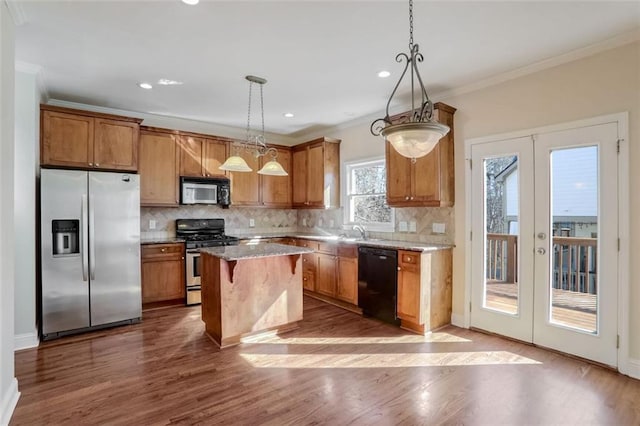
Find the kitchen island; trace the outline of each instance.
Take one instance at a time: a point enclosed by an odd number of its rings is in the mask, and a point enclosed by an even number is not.
[[[265,333],[280,333],[297,328],[298,321],[302,320],[303,302],[302,269],[301,255],[314,251],[308,248],[269,243],[258,245],[244,245],[204,248],[200,249],[201,254],[202,316],[208,336],[222,348],[239,344],[243,339]]]

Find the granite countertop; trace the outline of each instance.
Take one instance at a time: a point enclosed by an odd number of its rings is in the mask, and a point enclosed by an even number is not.
[[[376,247],[425,252],[432,251],[450,249],[454,248],[455,245],[397,240],[377,239],[364,239],[349,237],[342,237],[335,235],[324,235],[295,232],[289,232],[285,233],[280,233],[253,235],[241,234],[236,236],[242,240],[251,239],[263,239],[283,237],[299,238],[320,241],[330,243],[352,244],[362,246]]]
[[[313,252],[312,249],[274,243],[254,245],[242,245],[204,248],[199,249],[201,253],[206,253],[222,259],[226,261],[232,261],[256,258],[290,255],[309,253]]]
[[[157,237],[153,238],[143,238],[140,240],[140,244],[144,245],[149,244],[162,244],[179,243],[183,243],[186,241],[182,238],[174,237]]]

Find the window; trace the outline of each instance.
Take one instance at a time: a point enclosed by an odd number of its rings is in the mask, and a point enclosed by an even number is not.
[[[346,163],[345,212],[345,225],[350,227],[356,224],[361,224],[372,230],[385,231],[394,231],[394,212],[386,203],[386,171],[384,158],[371,160]]]

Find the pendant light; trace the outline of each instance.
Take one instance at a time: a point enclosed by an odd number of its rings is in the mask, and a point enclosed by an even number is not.
[[[219,168],[221,170],[236,172],[251,172],[252,170],[240,155],[241,150],[248,152],[257,158],[268,155],[272,158],[256,173],[264,175],[281,176],[287,176],[288,174],[277,160],[277,150],[272,147],[267,147],[265,135],[264,124],[263,87],[267,80],[263,78],[250,75],[245,77],[249,82],[249,95],[247,121],[247,130],[246,141],[232,144],[233,155],[228,158]],[[254,82],[260,85],[260,102],[262,123],[261,132],[258,134],[252,134],[251,129],[251,110],[252,90]]]
[[[440,139],[450,131],[449,127],[432,119],[433,113],[433,104],[429,99],[416,64],[423,61],[423,56],[419,51],[419,45],[413,43],[413,1],[409,0],[409,22],[410,26],[409,53],[399,53],[396,57],[397,62],[406,61],[405,66],[400,78],[392,92],[386,106],[386,116],[374,121],[371,126],[371,133],[376,136],[381,135],[387,140],[400,155],[411,158],[415,163],[415,159],[426,155],[433,149]],[[411,81],[411,109],[409,114],[392,123],[389,113],[391,101],[409,68],[410,69]],[[416,80],[419,85],[419,89],[421,102],[420,107],[416,108]]]

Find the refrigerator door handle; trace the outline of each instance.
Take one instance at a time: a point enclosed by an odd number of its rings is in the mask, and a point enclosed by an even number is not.
[[[87,205],[87,195],[83,194],[81,197],[81,220],[80,229],[82,241],[81,251],[82,271],[83,281],[87,281],[88,277],[87,275],[88,267],[88,234]]]
[[[94,208],[93,203],[89,203],[89,241],[90,245],[89,256],[89,264],[90,276],[91,280],[95,280],[95,219]]]

